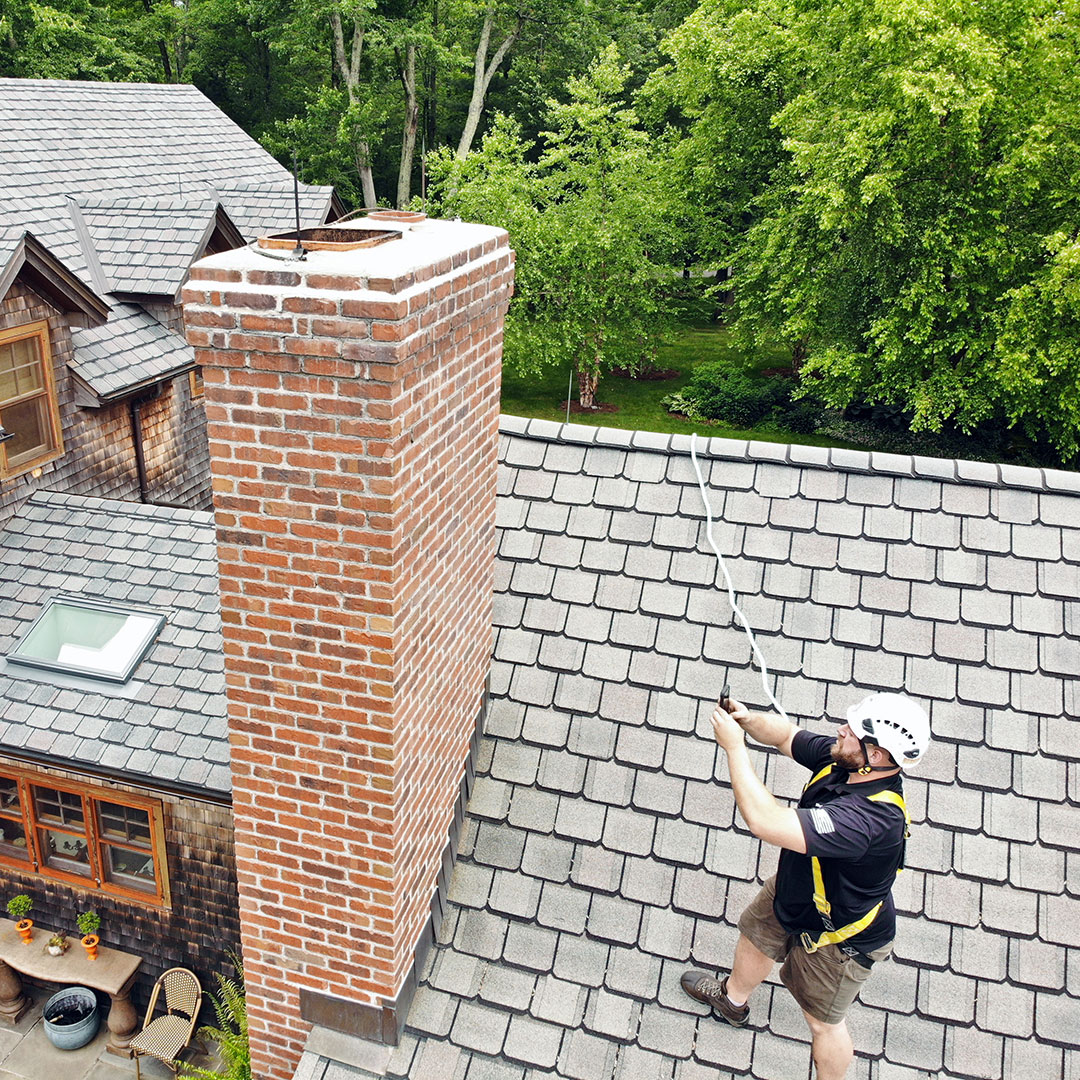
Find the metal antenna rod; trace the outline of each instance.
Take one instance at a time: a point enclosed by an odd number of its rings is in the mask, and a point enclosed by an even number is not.
[[[303,259],[305,255],[300,236],[301,227],[300,222],[299,192],[297,166],[295,151],[292,151],[292,168],[294,184],[294,202],[296,233],[296,246],[293,252],[293,257],[297,259]]]

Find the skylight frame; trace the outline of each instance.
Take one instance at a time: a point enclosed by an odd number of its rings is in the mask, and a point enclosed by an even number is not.
[[[94,598],[57,594],[49,599],[31,625],[24,631],[16,645],[6,656],[8,662],[48,671],[100,680],[116,685],[125,684],[150,650],[168,619],[167,613],[158,609],[134,604],[125,604]],[[24,651],[25,647],[58,607],[82,609],[93,614],[110,614],[149,620],[146,629],[137,644],[132,648],[122,669],[97,667],[90,664],[76,664],[40,656]]]

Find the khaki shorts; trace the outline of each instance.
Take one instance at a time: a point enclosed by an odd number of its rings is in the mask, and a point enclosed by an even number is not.
[[[789,934],[778,922],[774,913],[775,881],[774,877],[768,880],[740,918],[738,926],[741,933],[764,954],[783,964],[779,972],[781,980],[804,1011],[825,1024],[839,1024],[871,972],[846,955],[835,945],[826,945],[810,955],[801,945],[796,936]],[[892,951],[890,944],[868,954],[875,962],[886,959]]]

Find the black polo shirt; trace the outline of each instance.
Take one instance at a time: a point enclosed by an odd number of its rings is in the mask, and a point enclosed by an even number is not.
[[[807,931],[815,938],[825,929],[813,901],[814,888],[811,855],[819,858],[833,925],[838,929],[857,920],[882,900],[882,909],[868,928],[847,940],[863,954],[887,945],[895,936],[895,910],[890,891],[903,857],[905,820],[897,806],[886,802],[872,802],[866,797],[888,789],[902,795],[902,783],[899,775],[854,785],[847,784],[848,771],[837,768],[803,792],[797,811],[806,841],[807,855],[782,849],[777,874],[774,910],[779,923],[791,933]],[[792,741],[792,758],[815,774],[832,761],[830,751],[836,740],[799,730]]]

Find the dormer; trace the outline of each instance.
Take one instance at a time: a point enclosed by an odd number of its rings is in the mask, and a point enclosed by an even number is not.
[[[74,275],[27,231],[12,228],[0,233],[0,426],[5,431],[0,441],[0,481],[34,470],[63,454],[55,357],[70,350],[58,337],[67,335],[69,327],[92,328],[106,323],[109,308],[104,300]]]

